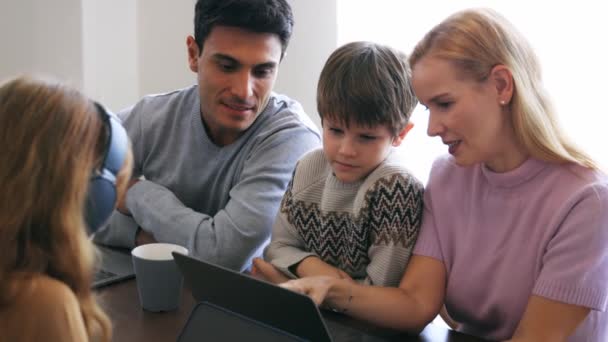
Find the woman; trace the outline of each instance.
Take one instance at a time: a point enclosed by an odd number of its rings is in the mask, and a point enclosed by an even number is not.
[[[86,234],[84,214],[89,182],[105,162],[111,131],[107,113],[78,92],[59,84],[22,77],[9,81],[0,87],[0,192],[3,198],[0,202],[0,329],[3,341],[82,341],[94,340],[109,341],[111,337],[110,322],[96,302],[91,290],[94,256],[93,247]],[[123,166],[118,176],[118,194],[122,194],[130,173],[130,153],[123,152],[121,162]],[[127,141],[123,151],[128,151]]]
[[[501,16],[491,10],[468,10],[453,15],[431,30],[416,47],[410,57],[414,90],[421,103],[429,109],[428,135],[440,137],[448,147],[449,156],[440,158],[434,163],[425,194],[425,209],[421,231],[410,263],[398,288],[366,287],[331,278],[318,277],[287,282],[284,286],[310,295],[316,302],[339,308],[354,316],[385,326],[416,332],[421,330],[437,315],[444,303],[450,316],[458,322],[458,330],[489,339],[520,341],[608,341],[608,318],[605,312],[608,299],[608,181],[592,159],[566,139],[559,127],[548,97],[543,90],[538,62],[526,40]]]

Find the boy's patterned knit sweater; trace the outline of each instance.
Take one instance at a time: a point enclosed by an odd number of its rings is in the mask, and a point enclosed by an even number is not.
[[[296,277],[292,268],[305,258],[312,255],[317,256],[323,261],[344,271],[359,282],[384,286],[397,286],[402,276],[414,246],[421,222],[423,203],[423,185],[401,165],[391,155],[364,179],[355,183],[343,183],[336,178],[323,152],[320,148],[308,154],[299,161],[290,184],[284,197],[273,230],[272,241],[265,251],[266,259],[290,277]]]

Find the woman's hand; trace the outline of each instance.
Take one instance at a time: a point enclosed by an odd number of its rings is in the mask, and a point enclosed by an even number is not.
[[[323,303],[329,291],[334,283],[339,278],[328,276],[313,276],[311,277],[307,277],[295,280],[288,281],[279,285],[284,288],[309,296],[318,306]]]

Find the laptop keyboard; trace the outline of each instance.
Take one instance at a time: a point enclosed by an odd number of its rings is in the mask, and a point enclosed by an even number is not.
[[[96,283],[103,280],[117,276],[116,275],[116,274],[111,272],[100,269],[99,269],[95,272],[94,277],[94,283]]]

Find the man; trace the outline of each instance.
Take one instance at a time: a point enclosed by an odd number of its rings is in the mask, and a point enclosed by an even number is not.
[[[191,255],[237,270],[246,269],[268,239],[282,197],[297,161],[304,153],[320,145],[320,136],[314,125],[297,102],[272,92],[281,59],[284,55],[293,28],[293,15],[286,0],[198,0],[195,9],[195,34],[186,38],[190,69],[198,74],[198,85],[165,94],[146,97],[121,115],[133,144],[135,177],[125,198],[113,215],[107,227],[96,234],[95,240],[100,243],[128,247],[153,241],[175,243],[189,248]]]

